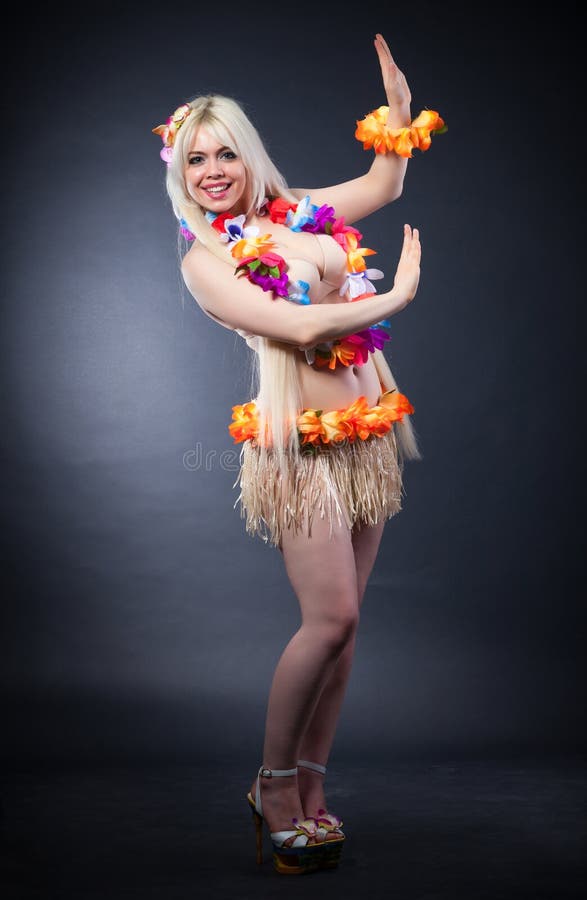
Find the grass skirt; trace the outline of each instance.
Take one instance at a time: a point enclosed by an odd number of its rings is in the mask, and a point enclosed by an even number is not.
[[[390,518],[401,510],[402,486],[402,469],[393,427],[381,437],[372,434],[366,438],[332,444],[322,444],[302,454],[296,463],[291,456],[281,457],[281,467],[277,456],[270,451],[262,453],[254,438],[245,441],[240,454],[240,472],[232,488],[239,486],[240,492],[234,506],[240,502],[240,517],[246,519],[246,532],[252,536],[256,535],[273,546],[279,546],[283,530],[293,530],[294,535],[302,531],[311,538],[313,517],[328,518],[331,538],[335,518],[340,526],[344,521],[349,529],[362,524],[373,525]]]

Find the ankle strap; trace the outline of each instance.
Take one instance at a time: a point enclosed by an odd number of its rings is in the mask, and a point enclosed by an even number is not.
[[[288,776],[297,775],[297,767],[285,770],[271,769],[261,765],[258,774],[256,788],[256,795],[255,800],[257,812],[262,815],[261,793],[260,786],[260,777]]]
[[[316,763],[301,759],[297,761],[297,765],[325,774],[326,772],[326,766]]]
[[[270,769],[264,766],[261,766],[258,774],[264,777],[283,776],[288,776],[297,774],[297,767],[289,769],[283,770],[274,769]]]

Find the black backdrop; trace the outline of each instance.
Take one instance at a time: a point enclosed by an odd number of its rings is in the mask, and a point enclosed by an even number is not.
[[[5,762],[172,758],[195,760],[245,754],[258,761],[270,677],[281,650],[298,624],[298,608],[277,552],[246,536],[234,504],[237,455],[227,431],[231,406],[248,398],[248,351],[242,341],[204,316],[182,287],[178,273],[176,228],[164,190],[159,139],[150,133],[178,105],[198,93],[216,90],[241,100],[291,185],[309,188],[358,176],[369,160],[353,137],[354,121],[384,101],[372,36],[381,30],[411,85],[414,115],[425,106],[439,110],[450,130],[410,162],[403,196],[361,225],[390,286],[405,220],[422,229],[423,271],[417,300],[394,320],[387,355],[401,388],[412,400],[424,458],[407,466],[404,511],[388,524],[363,611],[355,665],[336,741],[337,755],[440,755],[584,753],[583,476],[580,452],[584,250],[576,238],[583,209],[578,33],[571,3],[542,14],[535,6],[364,3],[347,15],[338,4],[275,6],[180,3],[171,6],[103,4],[16,11],[5,59],[3,384],[2,439],[4,577],[0,655],[3,735],[0,750]]]

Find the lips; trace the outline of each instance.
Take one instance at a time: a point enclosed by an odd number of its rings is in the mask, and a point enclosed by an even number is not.
[[[201,188],[203,189],[209,197],[217,197],[221,196],[227,192],[231,185],[231,183],[222,182],[224,183],[221,183],[209,185]]]

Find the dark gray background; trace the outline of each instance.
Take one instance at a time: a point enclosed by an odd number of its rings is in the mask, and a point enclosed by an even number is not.
[[[248,350],[242,341],[205,317],[179,282],[175,223],[166,197],[159,139],[150,133],[176,106],[202,91],[226,92],[243,103],[291,185],[310,188],[361,175],[371,160],[353,137],[355,120],[385,101],[372,36],[381,30],[411,86],[414,116],[425,106],[439,110],[450,130],[410,161],[402,198],[363,223],[364,244],[376,248],[390,288],[405,220],[422,229],[422,286],[408,310],[394,318],[387,355],[401,388],[413,401],[424,460],[407,466],[405,510],[388,524],[363,609],[356,660],[332,757],[517,754],[584,753],[583,470],[579,459],[582,395],[584,250],[577,240],[584,166],[574,5],[559,4],[546,15],[533,6],[363,3],[346,16],[338,5],[87,4],[17,13],[5,75],[4,156],[3,458],[4,572],[1,661],[3,760],[220,759],[238,754],[243,770],[259,762],[267,694],[274,665],[300,618],[279,553],[246,536],[234,504],[237,456],[227,431],[231,406],[248,399]]]

